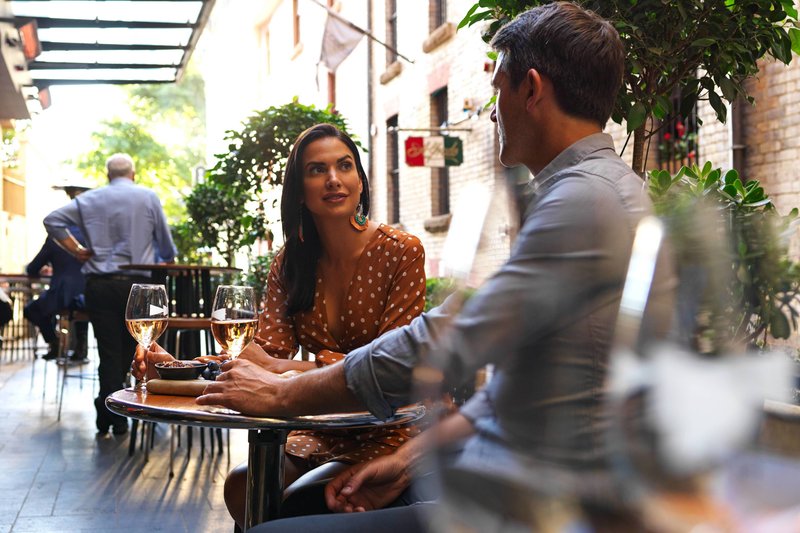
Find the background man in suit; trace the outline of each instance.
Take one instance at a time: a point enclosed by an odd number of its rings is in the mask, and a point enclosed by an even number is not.
[[[82,263],[71,254],[62,248],[52,238],[47,238],[38,253],[25,269],[28,277],[38,277],[47,266],[51,269],[51,279],[49,289],[41,293],[39,297],[26,305],[23,312],[25,318],[37,326],[49,348],[43,359],[48,360],[56,358],[58,351],[58,340],[55,328],[55,316],[59,311],[80,309],[84,307],[83,295],[86,279],[81,271]],[[77,322],[75,326],[75,341],[70,357],[73,362],[80,362],[85,359],[87,350],[88,322]],[[72,184],[62,187],[71,199],[91,188],[84,185]],[[86,244],[79,226],[74,225],[69,227],[70,232],[82,245]]]

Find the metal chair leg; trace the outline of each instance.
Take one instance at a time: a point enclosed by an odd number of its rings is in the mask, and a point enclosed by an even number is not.
[[[169,476],[170,478],[174,477],[174,462],[175,440],[175,431],[176,433],[175,425],[170,425],[170,449],[169,472]]]
[[[137,433],[139,424],[139,420],[133,418],[131,428],[131,433],[129,439],[129,456],[132,457],[135,453]]]

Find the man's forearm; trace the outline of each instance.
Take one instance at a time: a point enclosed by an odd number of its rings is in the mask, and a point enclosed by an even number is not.
[[[57,241],[60,246],[69,253],[73,255],[76,255],[86,248],[82,246],[71,234],[66,237]]]
[[[366,409],[363,404],[347,387],[345,373],[343,364],[337,363],[288,378],[282,387],[281,396],[282,410],[285,415],[320,414],[335,412],[347,412]]]

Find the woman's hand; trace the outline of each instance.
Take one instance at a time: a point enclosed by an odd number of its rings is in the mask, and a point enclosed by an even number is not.
[[[300,372],[316,368],[316,364],[312,362],[298,361],[285,359],[274,357],[268,354],[261,346],[264,341],[259,342],[260,339],[256,338],[256,342],[251,342],[239,356],[239,359],[251,361],[266,370],[277,374],[281,374],[293,370],[300,371]]]
[[[158,375],[154,365],[160,362],[164,362],[173,361],[175,358],[154,341],[147,350],[139,345],[137,346],[133,362],[131,368],[131,373],[136,379],[140,380],[146,374],[148,379],[157,378]]]

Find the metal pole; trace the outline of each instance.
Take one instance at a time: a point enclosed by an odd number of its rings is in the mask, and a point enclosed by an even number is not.
[[[249,449],[247,476],[245,523],[245,531],[256,525],[275,518],[279,516],[282,497],[284,465],[284,450],[287,434],[287,430],[251,430],[248,435]]]

